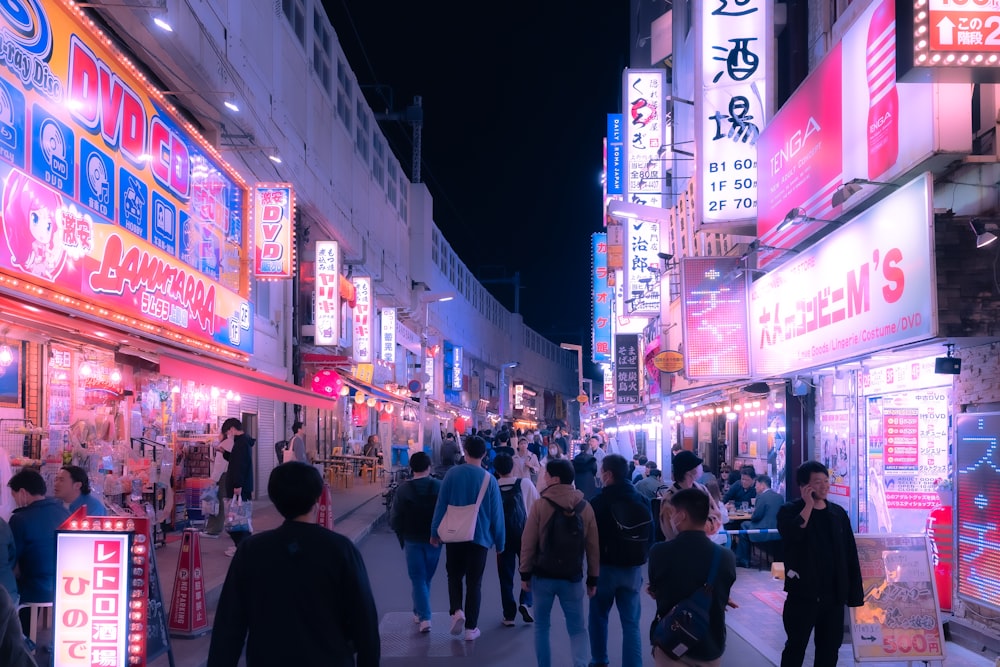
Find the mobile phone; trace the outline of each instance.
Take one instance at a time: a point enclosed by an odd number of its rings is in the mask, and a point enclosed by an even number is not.
[[[810,490],[811,498],[812,496],[813,500],[818,500],[818,497],[815,491],[814,490]]]

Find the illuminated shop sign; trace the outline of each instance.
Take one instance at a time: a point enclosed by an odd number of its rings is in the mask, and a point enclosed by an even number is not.
[[[456,345],[453,349],[453,357],[451,377],[451,384],[450,388],[457,391],[462,389],[463,381],[463,347]]]
[[[659,267],[660,237],[660,225],[656,222],[629,219],[622,224],[625,230],[625,258],[624,277],[626,312],[630,314],[658,314],[660,309],[660,300],[661,288]]]
[[[639,204],[660,207],[663,203],[662,193],[665,180],[669,141],[665,102],[665,70],[648,70],[626,69],[623,78],[624,123],[624,140],[626,163],[625,193],[628,201]]]
[[[684,348],[685,376],[690,379],[749,377],[750,367],[747,328],[747,278],[738,257],[717,257],[713,258],[685,258],[681,260],[682,324]]]
[[[787,263],[757,280],[752,286],[751,337],[756,376],[771,377],[826,364],[933,337],[937,332],[936,283],[933,248],[932,179],[927,173],[880,202]]]
[[[286,183],[258,184],[253,188],[254,230],[254,272],[257,279],[280,278],[290,278],[294,269],[294,222],[295,208],[293,185]]]
[[[624,186],[626,174],[625,163],[625,139],[624,116],[620,114],[608,114],[607,119],[606,160],[606,195],[622,195],[626,191]]]
[[[95,310],[112,321],[137,328],[134,320],[249,354],[253,349],[252,312],[241,268],[245,254],[246,187],[240,179],[155,90],[151,89],[120,56],[105,45],[104,37],[85,25],[77,13],[62,2],[21,1],[0,12],[6,57],[0,78],[0,176],[3,180],[2,215],[6,249],[0,255],[0,271],[44,287],[43,297],[55,301],[62,295],[78,298],[81,303],[59,302],[62,308]]]
[[[161,613],[150,608],[150,577],[153,566],[147,520],[130,517],[86,517],[83,507],[63,523],[56,535],[56,564],[57,581],[54,603],[54,636],[53,659],[55,667],[92,667],[96,665],[145,665],[154,650],[153,644],[147,645],[147,635],[162,633]],[[157,588],[155,604],[162,606]]]
[[[618,405],[630,406],[637,406],[641,404],[642,381],[640,339],[640,334],[615,334],[615,393]]]
[[[594,233],[592,237],[592,286],[593,292],[592,343],[592,359],[594,363],[611,362],[612,311],[613,291],[609,286],[607,259],[608,254],[607,233]]]
[[[514,410],[520,410],[524,408],[524,385],[519,383],[514,385],[513,389],[514,391]]]
[[[603,371],[603,398],[605,403],[611,403],[614,399],[614,373],[610,365],[607,365]]]
[[[696,13],[696,52],[695,79],[697,92],[695,99],[696,137],[700,184],[700,220],[704,225],[753,220],[757,213],[758,139],[770,112],[768,105],[770,94],[767,83],[771,34],[771,2],[764,0],[705,0],[691,7],[701,7]]]
[[[315,327],[314,340],[317,345],[338,345],[340,334],[340,266],[338,241],[317,241],[315,248],[315,270],[314,323]]]
[[[777,228],[793,208],[801,207],[809,217],[825,220],[841,217],[874,194],[884,192],[884,186],[860,183],[849,199],[833,198],[843,185],[855,179],[885,182],[894,180],[934,154],[971,151],[967,88],[932,85],[925,82],[903,83],[896,81],[895,43],[901,32],[896,30],[893,0],[880,0],[866,8],[801,87],[770,122],[761,135],[759,180],[761,193],[757,234],[764,244],[793,249],[825,227],[823,222],[802,222],[779,232]],[[788,258],[784,253],[762,252],[758,258],[759,267]]]
[[[1000,6],[993,0],[931,0],[926,2],[897,3],[896,9],[899,13],[895,20],[900,29],[895,52],[900,64],[898,74],[900,78],[914,81],[931,79],[959,83],[976,83],[998,82],[997,66],[1000,62]]]
[[[396,324],[397,320],[395,308],[383,308],[381,311],[381,317],[380,358],[384,361],[390,363],[395,363],[396,331]]]
[[[368,363],[373,362],[373,298],[371,286],[371,278],[366,276],[352,278],[356,296],[355,305],[352,311],[353,317],[353,358],[355,362]]]
[[[956,446],[955,484],[957,496],[955,523],[957,555],[954,561],[958,571],[958,590],[959,596],[1000,610],[1000,550],[996,549],[995,526],[1000,525],[1000,475],[994,462],[1000,445],[1000,412],[974,414],[960,414],[955,416]]]

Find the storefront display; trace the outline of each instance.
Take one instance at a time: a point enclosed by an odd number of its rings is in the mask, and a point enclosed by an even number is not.
[[[935,374],[933,356],[868,370],[862,377],[862,398],[864,407],[867,505],[862,524],[868,532],[917,533],[924,531],[928,513],[939,505],[935,484],[949,474],[948,447],[952,376]]]

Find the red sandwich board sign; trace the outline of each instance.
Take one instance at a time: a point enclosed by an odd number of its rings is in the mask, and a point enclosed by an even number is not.
[[[210,630],[208,619],[204,578],[202,567],[199,537],[197,531],[189,528],[184,530],[172,593],[168,625],[171,636],[188,638],[200,636]]]

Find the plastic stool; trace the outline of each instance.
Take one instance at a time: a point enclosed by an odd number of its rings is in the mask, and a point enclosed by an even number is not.
[[[29,624],[27,636],[33,643],[37,643],[37,634],[39,627],[39,618],[42,614],[44,610],[48,610],[44,614],[48,621],[46,627],[51,626],[52,618],[51,610],[54,603],[48,602],[46,603],[26,603],[18,606],[18,615],[22,609],[29,609]]]

